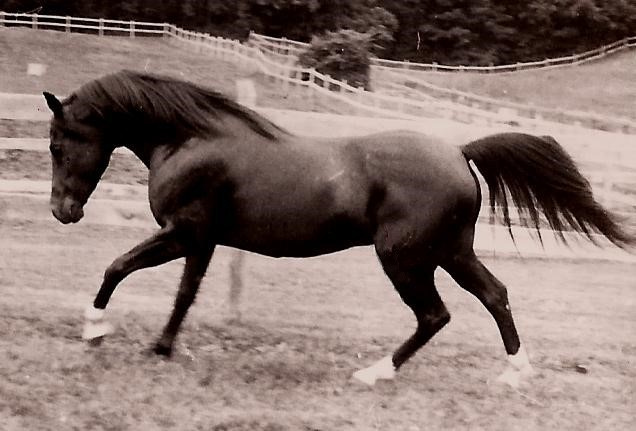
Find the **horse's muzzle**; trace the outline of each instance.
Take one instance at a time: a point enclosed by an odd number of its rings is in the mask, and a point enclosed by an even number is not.
[[[66,197],[60,202],[51,202],[51,209],[54,216],[57,220],[64,224],[73,223],[77,223],[84,215],[83,206],[78,202],[72,198]]]

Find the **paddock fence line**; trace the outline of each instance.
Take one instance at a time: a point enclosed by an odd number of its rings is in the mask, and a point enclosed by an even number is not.
[[[289,90],[290,85],[311,90],[307,94],[309,104],[313,104],[313,95],[316,93],[344,103],[359,113],[396,118],[416,119],[420,116],[442,116],[464,122],[503,123],[508,121],[490,113],[482,113],[470,108],[449,109],[444,106],[435,106],[399,97],[375,94],[349,85],[317,72],[313,69],[298,67],[292,64],[282,64],[267,57],[260,49],[242,44],[238,41],[217,37],[204,33],[185,30],[171,24],[70,17],[62,16],[30,14],[19,14],[0,12],[0,26],[25,26],[35,29],[43,29],[52,28],[58,30],[62,28],[67,32],[77,29],[84,31],[93,31],[102,36],[109,35],[113,32],[134,37],[138,33],[148,36],[160,36],[176,39],[196,50],[205,50],[222,59],[241,62],[252,66],[270,78],[280,81],[285,91]]]
[[[636,47],[636,36],[631,36],[586,52],[567,56],[530,62],[520,62],[506,65],[490,66],[453,66],[434,63],[423,63],[382,59],[374,57],[370,59],[372,66],[391,69],[399,73],[420,72],[463,72],[486,73],[505,73],[541,69],[576,65],[600,59],[609,55]],[[252,32],[249,37],[253,42],[261,45],[279,56],[292,57],[298,55],[307,48],[310,44],[282,38],[278,38],[262,35]]]
[[[448,119],[468,124],[514,126],[536,129],[540,129],[557,124],[564,130],[587,128],[630,134],[636,134],[636,121],[601,116],[587,113],[567,112],[533,106],[503,102],[467,93],[449,91],[448,99],[432,97],[424,100],[369,91],[361,87],[354,87],[345,82],[336,80],[311,68],[303,68],[285,57],[284,63],[274,51],[264,51],[261,47],[189,31],[171,25],[167,28],[171,36],[201,51],[206,49],[223,58],[234,57],[243,62],[251,64],[263,74],[281,82],[285,92],[292,88],[304,88],[310,90],[306,95],[309,106],[313,105],[312,96],[316,93],[342,102],[353,108],[357,114],[416,120],[422,117]],[[436,91],[443,91],[442,87],[436,87]]]
[[[98,18],[82,18],[65,16],[13,13],[4,12],[0,11],[0,26],[25,26],[34,29],[53,29],[58,30],[63,29],[68,33],[74,30],[96,30],[98,35],[102,36],[107,35],[127,35],[132,38],[136,36],[162,36],[166,34],[166,29],[167,23],[160,23],[133,21],[114,20]]]
[[[433,84],[417,77],[399,74],[390,70],[382,70],[374,69],[375,82],[381,82],[383,86],[379,91],[397,91],[401,93],[408,93],[410,97],[431,100],[444,101],[504,115],[507,111],[513,113],[517,116],[527,118],[540,118],[546,121],[570,125],[577,127],[609,131],[627,134],[636,134],[636,120],[603,115],[582,111],[569,110],[541,107],[536,105],[513,102],[475,94],[468,92],[450,89]]]
[[[557,123],[571,126],[630,134],[636,134],[636,119],[621,118],[580,111],[567,111],[512,102],[446,88],[432,84],[422,79],[421,74],[402,74],[405,69],[401,67],[386,67],[375,64],[371,69],[371,83],[380,84],[379,93],[383,89],[392,88],[401,93],[410,95],[406,99],[422,99],[423,93],[432,97],[423,97],[435,112],[439,112],[441,117],[448,117],[448,110],[456,112],[457,119],[477,117],[484,111],[492,113],[499,117],[500,121],[512,124],[527,125],[528,121],[519,121],[519,118]],[[248,43],[262,51],[269,59],[285,64],[295,64],[300,53],[307,48],[308,44],[251,33]],[[602,51],[606,53],[614,52],[620,48],[612,47],[616,44],[628,48],[636,46],[636,37],[631,37],[591,52]],[[471,108],[468,112],[460,108],[461,106]],[[469,68],[462,66],[461,70],[469,70]],[[410,65],[410,62],[402,62],[403,65]],[[378,59],[372,59],[372,63]]]
[[[222,59],[239,62],[255,68],[265,75],[281,83],[284,91],[303,89],[309,106],[314,106],[314,94],[342,102],[358,114],[379,116],[391,118],[416,119],[423,117],[449,119],[464,123],[490,126],[494,125],[544,128],[548,124],[561,124],[563,129],[582,127],[597,128],[624,133],[636,133],[636,123],[602,118],[602,125],[598,117],[586,117],[576,114],[542,117],[541,112],[528,107],[517,110],[504,106],[488,110],[447,100],[420,100],[368,91],[361,87],[357,88],[311,69],[298,66],[288,58],[283,62],[278,58],[272,58],[272,51],[267,51],[259,44],[243,44],[238,41],[216,37],[204,33],[185,30],[171,24],[70,17],[30,14],[15,14],[0,12],[0,26],[26,26],[37,29],[49,28],[71,30],[75,28],[84,31],[95,31],[102,36],[117,33],[134,37],[137,33],[148,36],[160,36],[179,40],[194,49],[205,50]],[[286,41],[288,45],[300,50],[303,44],[293,41]],[[273,38],[258,35],[256,39],[272,44]],[[461,101],[466,102],[469,98],[462,95]],[[86,24],[75,24],[82,21]]]

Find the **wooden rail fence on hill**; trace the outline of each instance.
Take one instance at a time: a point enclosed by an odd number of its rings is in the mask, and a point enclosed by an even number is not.
[[[401,82],[407,82],[412,88],[402,85],[402,94],[409,94],[419,89],[431,95],[434,99],[427,99],[426,104],[429,108],[429,112],[435,112],[438,116],[476,122],[495,122],[512,124],[541,126],[548,122],[571,126],[610,131],[629,134],[636,134],[636,121],[626,118],[618,118],[577,111],[566,111],[510,102],[437,86],[424,81],[421,73],[402,74],[411,63],[407,62],[395,62],[395,66],[400,63],[403,67],[386,67],[376,64],[378,59],[372,59],[371,82],[389,87]],[[308,44],[264,36],[251,32],[249,43],[265,53],[271,60],[284,64],[295,64],[299,53],[306,48]],[[636,37],[620,41],[621,49],[636,46]],[[409,102],[396,105],[401,113],[411,109]],[[599,49],[606,54],[620,49],[611,45]],[[456,70],[471,71],[469,67],[462,67]],[[563,62],[563,59],[555,59],[554,62]],[[404,100],[413,100],[409,96]],[[529,70],[528,66],[523,70]]]
[[[258,43],[248,46],[237,41],[212,36],[204,33],[188,31],[170,24],[67,17],[48,15],[0,13],[0,25],[11,26],[27,26],[38,29],[42,28],[92,30],[101,35],[122,33],[134,38],[136,34],[145,35],[159,35],[180,41],[195,49],[208,51],[219,57],[253,66],[266,75],[281,82],[284,89],[290,88],[305,89],[309,105],[314,94],[343,102],[361,114],[393,118],[416,119],[423,117],[439,117],[479,125],[516,125],[528,128],[545,128],[547,124],[561,124],[564,129],[575,127],[597,128],[624,133],[636,133],[636,123],[632,121],[578,113],[556,116],[550,114],[544,117],[545,112],[533,107],[524,107],[520,109],[512,109],[503,102],[497,108],[494,102],[489,102],[490,109],[483,109],[483,100],[475,101],[473,106],[467,106],[468,96],[462,99],[464,103],[449,103],[445,101],[427,101],[366,91],[336,80],[313,69],[299,67],[292,62],[293,58],[285,56],[285,62],[275,56],[281,53],[265,49]],[[302,43],[281,39],[288,46],[300,49]],[[271,44],[273,39],[255,34],[251,40],[264,40]]]
[[[520,62],[506,65],[490,66],[453,66],[434,63],[421,63],[405,61],[388,60],[379,58],[370,58],[371,65],[381,68],[388,68],[400,73],[419,72],[465,72],[488,73],[506,73],[549,68],[576,65],[600,59],[611,54],[631,49],[636,47],[636,36],[631,36],[589,51],[573,55],[530,62]],[[276,38],[251,32],[250,38],[266,46],[280,56],[297,56],[309,46],[310,44],[282,38]]]

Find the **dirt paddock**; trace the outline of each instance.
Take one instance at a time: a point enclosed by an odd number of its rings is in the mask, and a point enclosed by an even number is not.
[[[381,271],[371,249],[362,248],[313,259],[270,259],[251,254],[246,261],[242,322],[228,321],[227,299],[229,250],[219,249],[178,342],[178,351],[171,360],[162,360],[146,353],[167,320],[182,265],[180,261],[132,275],[116,291],[108,311],[117,331],[99,347],[87,347],[80,339],[83,308],[90,302],[110,261],[149,234],[148,230],[104,227],[83,223],[65,227],[52,222],[3,221],[0,226],[0,429],[10,430],[120,429],[231,430],[404,430],[475,429],[501,430],[550,429],[635,429],[634,398],[636,391],[636,289],[636,265],[613,262],[483,258],[487,265],[507,284],[518,327],[538,375],[518,391],[490,383],[505,366],[505,353],[495,325],[482,306],[439,271],[436,281],[453,317],[450,324],[401,370],[396,380],[367,388],[349,381],[351,373],[390,352],[414,329],[414,321]]]

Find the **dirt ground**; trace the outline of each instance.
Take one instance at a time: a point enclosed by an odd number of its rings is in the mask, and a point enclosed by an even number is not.
[[[219,248],[199,297],[185,324],[174,359],[164,361],[146,353],[167,319],[182,264],[178,262],[134,274],[122,284],[110,303],[110,319],[118,328],[99,348],[87,347],[80,339],[83,308],[94,298],[103,271],[110,261],[150,233],[144,230],[92,226],[86,223],[66,227],[51,222],[1,221],[0,230],[0,428],[8,430],[134,429],[217,430],[409,430],[470,429],[507,430],[546,429],[633,429],[636,386],[635,265],[593,261],[552,261],[484,258],[486,263],[508,286],[518,327],[538,375],[518,391],[490,383],[505,366],[505,353],[493,321],[479,303],[452,283],[441,270],[438,274],[438,286],[453,316],[451,323],[402,369],[396,380],[367,388],[349,381],[351,373],[392,351],[412,330],[415,323],[381,271],[370,249],[362,248],[314,259],[272,259],[251,255],[247,258],[241,324],[228,320],[227,302],[229,250]]]

